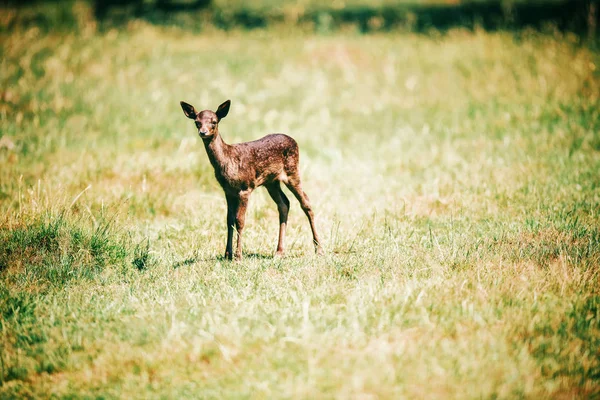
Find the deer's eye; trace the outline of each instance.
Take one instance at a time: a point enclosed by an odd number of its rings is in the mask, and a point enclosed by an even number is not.
[[[197,128],[200,128],[201,127],[201,123],[196,121],[195,124]]]

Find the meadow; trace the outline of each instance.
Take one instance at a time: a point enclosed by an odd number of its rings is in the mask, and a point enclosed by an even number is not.
[[[405,31],[365,34],[350,28],[323,34],[279,28],[247,30],[207,28],[200,33],[133,20],[121,29],[98,29],[86,7],[78,11],[83,22],[77,32],[45,30],[30,24],[0,31],[0,398],[587,398],[600,396],[600,55],[594,42],[553,30],[488,31],[456,28],[422,35]],[[278,227],[277,208],[262,188],[251,197],[246,223],[244,257],[239,263],[224,260],[226,203],[194,126],[182,113],[179,100],[213,110],[226,99],[233,100],[229,114],[219,127],[226,143],[252,140],[273,132],[286,132],[300,143],[303,185],[314,206],[326,255],[314,255],[308,223],[292,194],[286,257],[274,258]]]

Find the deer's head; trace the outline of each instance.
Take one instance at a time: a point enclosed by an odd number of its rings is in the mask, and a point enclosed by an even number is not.
[[[180,103],[184,113],[188,118],[193,119],[197,127],[199,136],[204,139],[209,139],[215,137],[218,133],[218,124],[222,118],[223,118],[228,114],[231,102],[227,100],[219,106],[216,112],[209,110],[204,110],[197,113],[192,105],[182,101]]]

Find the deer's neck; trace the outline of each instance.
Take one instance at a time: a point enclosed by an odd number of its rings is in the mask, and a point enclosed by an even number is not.
[[[214,168],[216,173],[221,174],[225,172],[230,161],[231,146],[225,143],[218,132],[211,140],[203,140],[209,159],[211,163]]]

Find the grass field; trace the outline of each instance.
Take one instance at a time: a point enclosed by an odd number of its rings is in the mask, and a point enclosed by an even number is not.
[[[44,33],[33,26],[0,34],[0,398],[588,398],[600,395],[600,53],[571,34],[451,30],[444,35],[399,33],[363,35],[350,31],[321,36],[273,30],[192,33],[133,21],[126,29],[97,32],[92,26],[77,33]],[[227,143],[252,140],[272,132],[286,132],[299,142],[304,186],[313,203],[327,255],[314,256],[308,224],[297,202],[291,202],[287,257],[273,259],[278,229],[277,210],[264,189],[257,190],[249,203],[243,261],[223,261],[226,203],[194,127],[179,108],[180,99],[211,110],[230,97],[233,106],[219,128]]]

